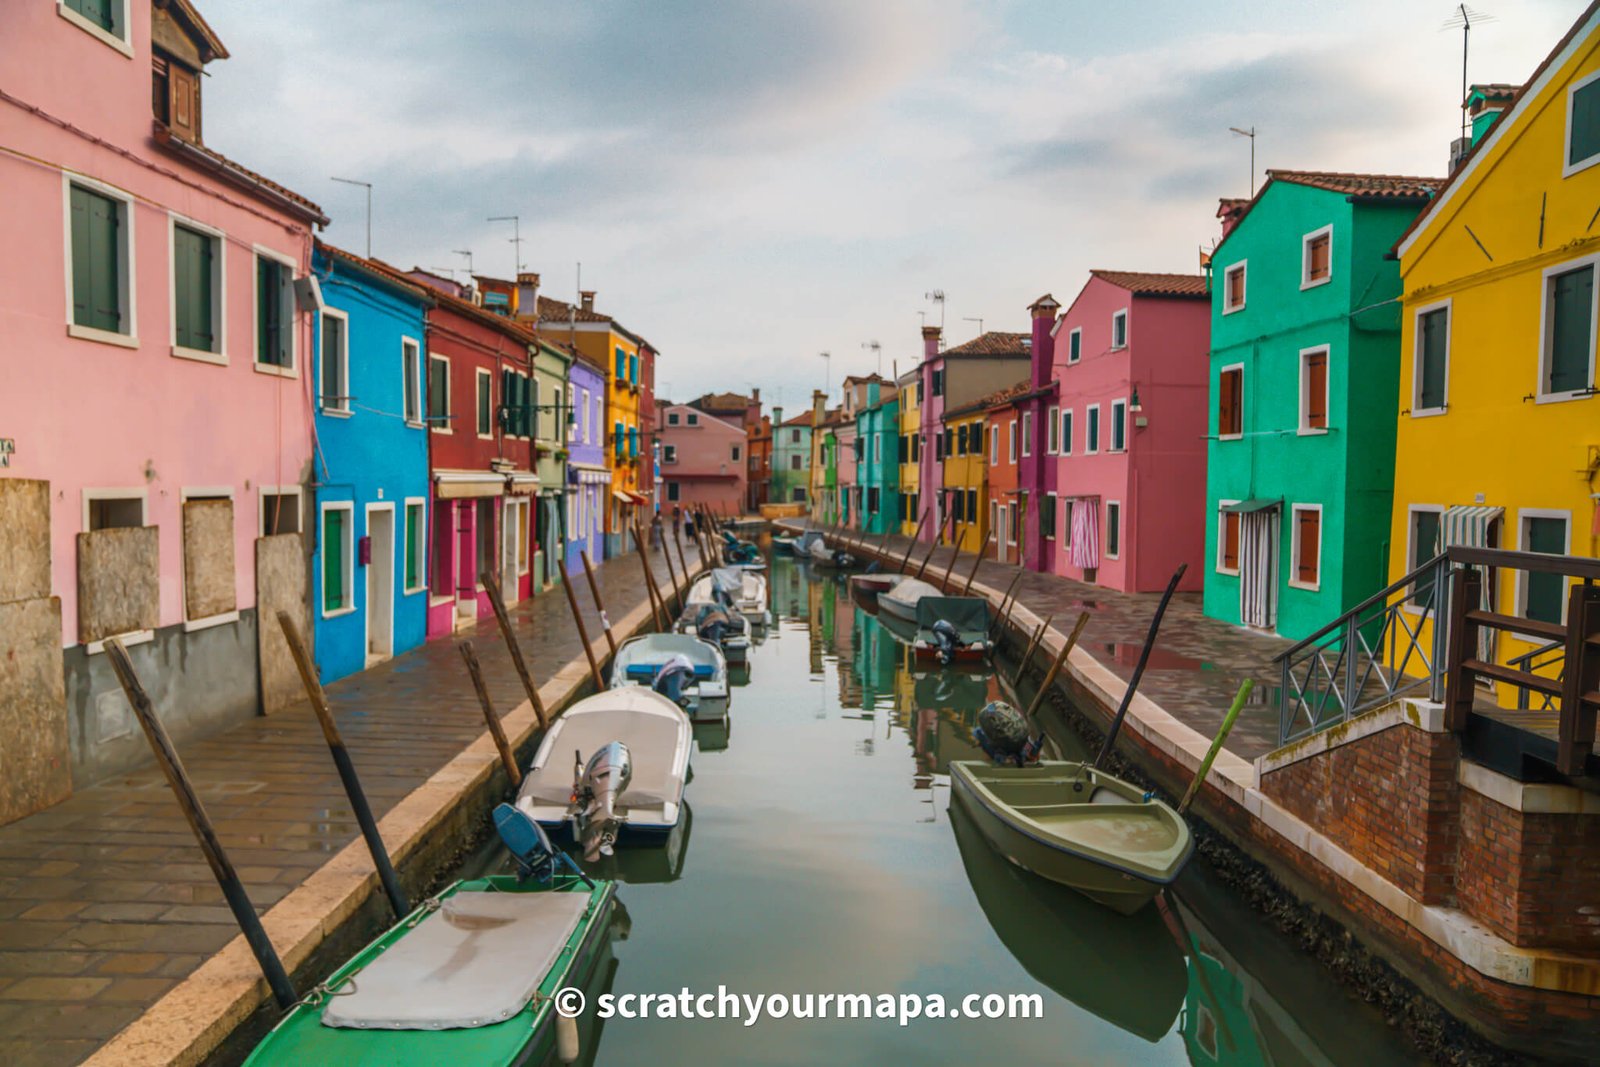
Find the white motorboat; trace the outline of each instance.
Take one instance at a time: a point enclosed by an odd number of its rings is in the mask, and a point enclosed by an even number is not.
[[[729,690],[726,656],[717,645],[688,634],[668,633],[652,633],[635,637],[620,645],[613,663],[610,683],[613,689],[628,686],[653,687],[662,669],[680,655],[687,660],[692,670],[691,676],[669,685],[677,691],[664,694],[685,710],[694,721],[714,721],[726,716]]]
[[[915,624],[917,620],[917,606],[925,596],[942,596],[941,591],[931,583],[905,575],[892,576],[892,586],[887,590],[878,592],[877,601],[880,614],[886,612],[906,622]]]

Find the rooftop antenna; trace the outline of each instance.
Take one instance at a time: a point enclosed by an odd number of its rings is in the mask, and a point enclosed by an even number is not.
[[[521,272],[525,265],[521,258],[520,216],[516,215],[491,217],[486,221],[513,221],[514,236],[509,240],[515,246],[515,269],[513,273],[513,281],[516,274]]]
[[[364,187],[366,192],[366,256],[369,260],[372,254],[371,245],[372,221],[372,183],[364,181],[338,177],[331,177],[330,180],[341,183]]]
[[[925,298],[931,302],[938,304],[940,308],[940,327],[942,332],[944,326],[945,312],[945,303],[946,299],[945,292],[941,289],[933,289],[932,291],[925,294]]]
[[[861,347],[872,351],[876,358],[876,373],[881,376],[881,353],[882,347],[879,341],[874,340],[861,343]]]
[[[971,321],[977,323],[977,331],[980,336],[983,334],[983,319],[980,317],[963,317],[963,321]]]
[[[1253,125],[1247,130],[1237,127],[1229,127],[1231,133],[1248,138],[1250,142],[1250,171],[1249,198],[1254,198],[1256,181],[1255,176],[1255,153],[1257,130]]]
[[[823,393],[827,395],[831,382],[831,352],[824,351],[818,354],[825,362],[825,376]]]
[[[428,271],[440,274],[453,282],[455,281],[455,274],[459,268],[438,266],[432,266],[425,268]]]
[[[466,269],[469,279],[474,275],[473,262],[473,253],[469,250],[454,250],[454,254],[466,257],[467,265]]]
[[[1466,104],[1468,92],[1468,61],[1470,32],[1472,28],[1496,21],[1494,16],[1478,11],[1462,3],[1457,3],[1450,17],[1441,25],[1441,31],[1460,27],[1463,38],[1461,93],[1460,98],[1462,111],[1461,134],[1462,139],[1468,137],[1469,119]]]

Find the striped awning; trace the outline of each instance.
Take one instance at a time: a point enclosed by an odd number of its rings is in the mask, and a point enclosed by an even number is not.
[[[1489,524],[1503,515],[1503,507],[1472,505],[1448,507],[1443,514],[1440,529],[1443,547],[1459,547],[1482,548],[1487,547],[1487,532]]]

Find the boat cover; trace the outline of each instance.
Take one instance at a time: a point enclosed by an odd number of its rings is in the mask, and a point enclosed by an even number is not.
[[[340,1028],[400,1030],[436,1030],[480,1027],[501,1023],[524,1010],[584,916],[591,897],[586,892],[540,892],[518,893],[460,891],[445,899],[438,909],[356,974],[350,983],[328,998],[322,1014],[323,1025]]]
[[[566,805],[571,799],[574,778],[573,753],[579,753],[585,761],[608,742],[619,741],[626,745],[632,758],[633,773],[630,784],[617,799],[617,811],[624,813],[633,807],[654,808],[680,799],[683,781],[674,779],[673,766],[680,734],[687,729],[686,721],[635,710],[615,709],[558,717],[550,728],[557,733],[552,744],[549,764],[529,769],[518,795],[541,804]]]
[[[723,567],[712,571],[712,579],[715,590],[724,597],[727,603],[733,603],[741,596],[744,582],[744,571],[733,568]]]
[[[974,635],[986,641],[990,626],[988,601],[977,597],[958,597],[927,595],[918,600],[916,619],[919,630],[931,629],[936,622],[942,619],[950,622],[965,640],[972,641]]]

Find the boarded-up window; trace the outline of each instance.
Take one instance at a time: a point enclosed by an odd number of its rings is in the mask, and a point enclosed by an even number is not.
[[[1310,285],[1329,280],[1331,273],[1330,259],[1331,241],[1331,234],[1325,231],[1306,239],[1304,247],[1304,273],[1303,284]]]
[[[1302,403],[1302,429],[1322,430],[1327,428],[1328,422],[1327,410],[1328,406],[1328,351],[1324,348],[1304,354],[1302,373],[1303,392]]]
[[[233,500],[225,497],[191,497],[183,502],[183,537],[185,617],[190,620],[202,619],[236,610]]]
[[[1242,434],[1242,368],[1235,367],[1222,370],[1219,376],[1218,399],[1218,435],[1223,436],[1237,436]]]
[[[1240,515],[1236,512],[1226,511],[1221,514],[1219,533],[1218,570],[1236,572],[1239,566]]]
[[[78,609],[79,641],[86,643],[112,636],[156,628],[159,617],[159,581],[158,530],[154,526],[111,528],[78,534]]]
[[[1320,531],[1321,510],[1310,508],[1295,508],[1294,513],[1294,549],[1296,582],[1314,587],[1319,581]]]

